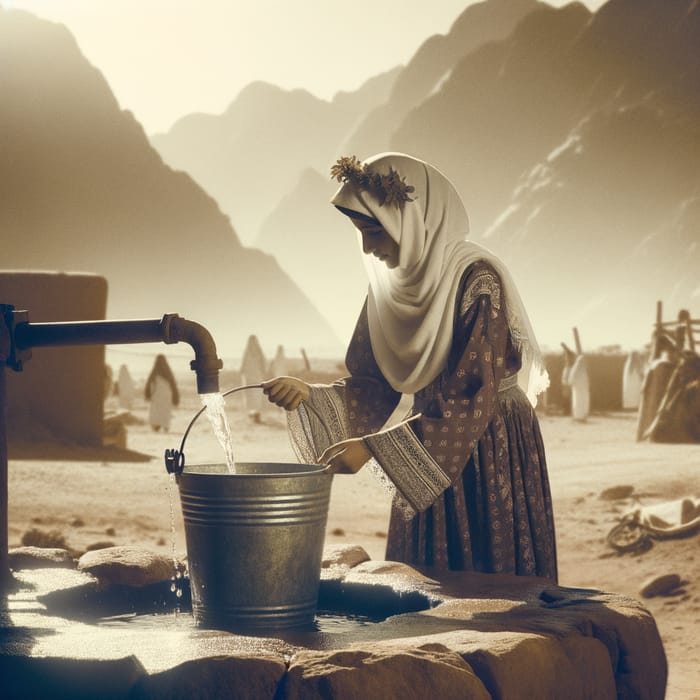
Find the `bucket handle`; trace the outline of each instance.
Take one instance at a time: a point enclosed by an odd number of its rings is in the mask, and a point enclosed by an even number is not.
[[[184,445],[189,433],[195,422],[206,409],[205,405],[193,416],[184,433],[181,441],[179,450],[173,449],[166,449],[164,457],[166,472],[178,475],[184,470],[185,464]],[[261,382],[256,384],[242,385],[223,392],[222,397],[228,396],[239,391],[256,388],[262,389],[263,385]],[[310,409],[316,416],[327,431],[328,429],[320,415],[308,402],[305,406]]]
[[[169,473],[179,474],[183,471],[185,464],[184,445],[189,433],[195,422],[206,409],[205,405],[193,416],[184,433],[181,441],[179,450],[173,449],[166,449],[164,455],[166,471]],[[222,397],[244,390],[254,388],[262,388],[262,383],[239,386],[222,393]]]

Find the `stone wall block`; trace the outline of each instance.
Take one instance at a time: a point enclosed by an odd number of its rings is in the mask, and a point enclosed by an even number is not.
[[[356,700],[360,698],[439,698],[443,700],[491,700],[491,696],[470,667],[459,655],[438,644],[428,644],[415,648],[373,647],[369,650],[350,649],[327,652],[302,651],[293,658],[285,680],[283,697],[287,700],[311,700],[329,698],[336,700]]]
[[[228,698],[239,700],[273,700],[276,696],[279,684],[285,673],[286,667],[282,657],[264,656],[219,656],[190,660],[165,671],[145,676],[137,681],[128,700],[209,700]]]
[[[138,679],[146,677],[146,671],[138,659],[134,656],[111,660],[56,658],[35,658],[24,656],[8,656],[0,655],[0,696],[5,700],[21,700],[47,698],[54,700],[126,700],[132,687],[137,683]]]

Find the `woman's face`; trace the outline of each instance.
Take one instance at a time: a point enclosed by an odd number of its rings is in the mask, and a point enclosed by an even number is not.
[[[352,218],[353,223],[360,232],[362,236],[362,247],[365,254],[372,254],[385,264],[389,268],[394,268],[398,266],[399,260],[399,246],[388,234],[381,225],[363,220]]]

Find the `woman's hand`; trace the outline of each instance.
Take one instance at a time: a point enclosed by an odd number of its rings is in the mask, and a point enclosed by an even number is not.
[[[308,400],[310,393],[310,386],[305,382],[297,378],[286,376],[281,376],[262,382],[263,393],[267,396],[269,401],[289,411],[295,410],[299,406],[302,401]]]
[[[371,454],[361,438],[352,438],[334,444],[327,448],[318,460],[320,464],[325,465],[324,473],[332,474],[337,473],[355,473],[359,471],[370,458]]]

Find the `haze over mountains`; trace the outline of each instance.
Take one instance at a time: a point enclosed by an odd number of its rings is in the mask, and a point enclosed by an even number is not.
[[[557,349],[560,341],[571,342],[571,327],[578,326],[585,347],[618,344],[636,348],[649,340],[657,300],[663,301],[667,319],[686,307],[699,316],[700,298],[699,198],[700,4],[691,0],[610,0],[594,14],[577,2],[558,9],[534,0],[488,0],[466,8],[446,36],[429,37],[405,68],[378,78],[365,101],[361,118],[351,126],[336,116],[336,132],[320,116],[334,117],[331,105],[320,101],[314,113],[312,96],[301,110],[299,96],[271,86],[254,86],[260,100],[238,98],[223,116],[182,120],[198,132],[186,142],[179,136],[182,125],[151,139],[166,161],[189,172],[209,191],[221,191],[220,206],[246,225],[245,237],[274,255],[325,315],[335,312],[334,326],[343,337],[349,336],[365,283],[357,266],[329,286],[323,267],[334,259],[336,267],[357,249],[348,242],[347,221],[329,219],[327,201],[335,187],[327,179],[330,164],[340,155],[367,156],[383,150],[402,150],[430,160],[449,175],[463,195],[471,217],[472,237],[501,255],[511,266],[542,342]],[[276,181],[258,173],[247,184],[251,206],[232,183],[257,162],[263,173],[273,173],[278,162],[289,184],[295,159],[298,165],[293,182],[273,194]],[[249,124],[273,102],[277,128],[266,128],[261,136],[234,124]],[[212,124],[217,124],[238,149],[215,147]],[[260,207],[263,189],[272,206]],[[261,212],[273,212],[262,222]]]
[[[46,22],[26,12],[0,9],[0,132],[3,146],[0,161],[0,224],[4,245],[0,268],[95,272],[108,278],[108,314],[110,318],[157,318],[172,311],[203,324],[212,332],[222,357],[239,357],[250,334],[257,334],[268,351],[283,343],[293,355],[302,347],[336,355],[343,349],[333,329],[269,254],[242,246],[230,222],[213,198],[188,176],[165,165],[130,112],[120,110],[103,76],[83,58],[72,36],[63,25]]]
[[[473,237],[506,259],[519,285],[541,343],[557,349],[577,325],[586,349],[616,343],[636,348],[648,341],[658,299],[670,318],[682,307],[700,316],[700,5],[692,0],[610,0],[594,14],[577,2],[558,9],[536,0],[486,0],[466,8],[447,35],[428,37],[408,64],[369,79],[360,89],[325,102],[302,90],[287,91],[261,82],[248,85],[221,115],[186,115],[166,134],[147,136],[129,112],[120,110],[103,76],[84,59],[66,28],[18,11],[0,10],[0,64],[13,67],[0,73],[0,127],[7,136],[0,165],[0,223],[7,246],[1,268],[84,269],[105,274],[110,282],[110,317],[154,316],[171,310],[209,325],[219,345],[242,347],[250,333],[257,333],[267,350],[279,343],[342,354],[367,288],[355,235],[346,220],[327,203],[336,186],[327,175],[339,155],[367,156],[383,150],[403,150],[434,162],[457,184],[470,214]]]

